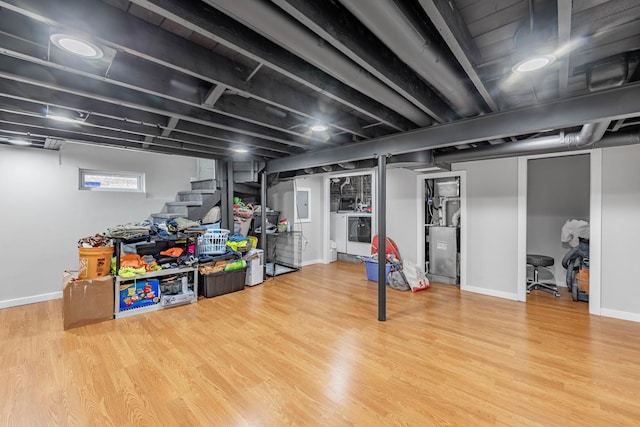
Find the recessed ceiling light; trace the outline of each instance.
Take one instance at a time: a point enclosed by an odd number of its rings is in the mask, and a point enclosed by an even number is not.
[[[9,139],[9,143],[10,143],[14,145],[24,146],[28,146],[32,143],[28,140],[21,138],[12,138],[14,139]]]
[[[62,122],[76,122],[76,120],[72,119],[72,118],[60,115],[50,114],[49,113],[46,117],[50,119]]]
[[[239,147],[237,148],[235,148],[231,149],[235,152],[240,153],[247,153],[249,150],[245,148]]]
[[[310,130],[314,132],[323,132],[327,130],[328,128],[326,125],[322,124],[315,124],[310,126]]]
[[[50,39],[53,43],[60,48],[68,52],[82,57],[86,59],[99,59],[103,57],[103,51],[95,44],[74,36],[63,34],[55,34],[50,37]]]
[[[549,65],[555,61],[555,57],[552,55],[544,55],[546,56],[541,56],[530,58],[520,62],[513,67],[513,72],[523,72],[523,73],[535,71],[545,67]]]

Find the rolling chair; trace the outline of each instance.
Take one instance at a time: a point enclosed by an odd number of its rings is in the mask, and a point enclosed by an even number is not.
[[[529,293],[533,290],[540,290],[551,293],[556,297],[561,296],[555,283],[539,282],[539,267],[548,267],[554,265],[554,258],[548,256],[542,255],[527,254],[527,264],[533,266],[533,279],[527,279],[527,293]]]

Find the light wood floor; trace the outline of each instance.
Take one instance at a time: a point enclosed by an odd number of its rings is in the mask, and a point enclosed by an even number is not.
[[[377,284],[365,280],[364,266],[337,262],[327,266],[311,266],[239,292],[172,309],[84,327],[62,332],[61,300],[0,310],[0,424],[14,426],[124,426],[165,425],[170,426],[295,425],[299,426],[480,425],[606,426],[637,425],[640,421],[640,324],[587,315],[587,304],[541,294],[532,295],[526,304],[458,291],[456,287],[434,284],[432,289],[414,294],[388,290],[388,322],[377,322]]]

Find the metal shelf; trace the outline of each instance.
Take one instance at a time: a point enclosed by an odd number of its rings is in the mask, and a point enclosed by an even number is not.
[[[162,292],[158,291],[158,302],[154,304],[136,308],[120,310],[120,284],[128,282],[144,281],[148,279],[157,278],[193,272],[193,280],[189,283],[189,287],[193,292],[193,297],[189,303],[197,302],[198,290],[198,273],[196,267],[181,267],[179,268],[168,269],[151,272],[141,275],[137,275],[133,277],[126,277],[116,276],[114,282],[114,317],[117,319],[174,307],[175,306],[184,305],[185,303],[176,304],[176,305],[163,306],[161,303]]]

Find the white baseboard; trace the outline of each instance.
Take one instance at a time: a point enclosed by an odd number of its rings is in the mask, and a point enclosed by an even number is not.
[[[0,301],[0,309],[19,306],[29,304],[52,300],[55,299],[60,299],[63,295],[61,291],[50,293],[42,294],[26,297],[7,300]]]
[[[483,288],[470,286],[461,287],[461,291],[467,291],[485,295],[490,296],[506,299],[513,300],[517,300],[517,293],[511,293],[500,291]]]
[[[627,312],[616,310],[602,308],[600,311],[600,315],[605,317],[609,317],[618,319],[631,321],[636,322],[640,322],[640,313],[635,313]]]
[[[315,264],[323,264],[325,263],[324,259],[318,259],[314,260],[310,260],[302,262],[302,267]]]

